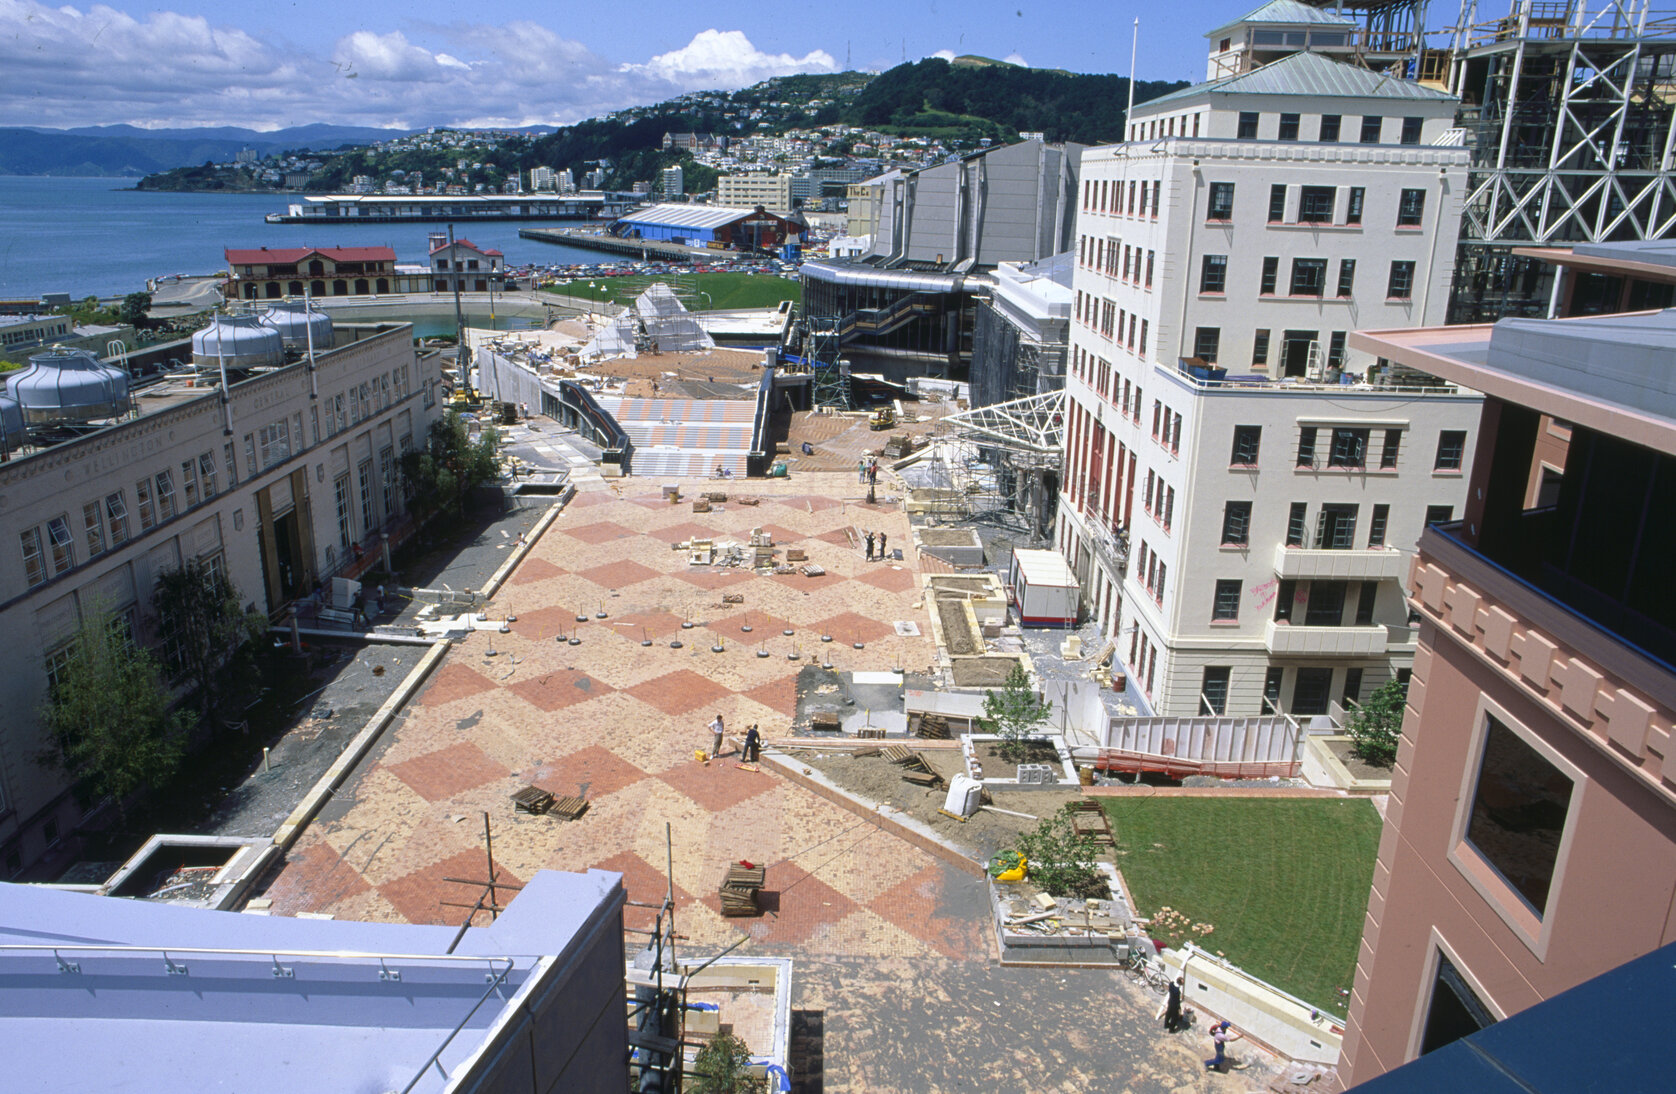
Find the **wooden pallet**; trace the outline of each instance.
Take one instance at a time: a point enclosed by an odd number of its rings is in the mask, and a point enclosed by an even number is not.
[[[941,775],[933,771],[905,770],[902,774],[903,780],[918,785],[930,788],[942,788],[946,783]]]
[[[893,745],[883,748],[882,754],[890,763],[897,764],[923,763],[917,752],[905,746]]]
[[[950,735],[947,719],[943,716],[934,714],[916,714],[910,727],[912,735],[924,739],[948,739]]]
[[[815,732],[837,732],[842,728],[839,714],[835,712],[815,712],[810,719],[810,731]]]
[[[860,727],[857,731],[856,736],[861,739],[883,739],[886,735],[885,729],[878,727]]]
[[[523,788],[511,795],[516,812],[525,812],[535,815],[543,815],[553,808],[555,797],[552,793],[532,785]]]
[[[551,813],[561,816],[567,820],[577,820],[589,809],[589,804],[585,799],[575,796],[555,798],[550,809]]]
[[[1088,838],[1098,845],[1115,847],[1115,836],[1110,826],[1109,816],[1097,803],[1089,799],[1080,799],[1070,804],[1074,834]]]
[[[760,866],[748,867],[735,863],[729,866],[723,881],[718,890],[721,914],[725,917],[746,917],[760,914],[756,893],[763,887],[765,880],[765,868]]]

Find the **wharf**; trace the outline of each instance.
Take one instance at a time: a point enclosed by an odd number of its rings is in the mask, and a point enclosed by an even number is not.
[[[623,239],[591,232],[554,228],[521,228],[518,233],[520,238],[543,242],[628,255],[645,260],[657,259],[662,261],[691,262],[698,256],[726,260],[737,256],[737,252],[718,251],[700,247],[696,248],[658,241]]]

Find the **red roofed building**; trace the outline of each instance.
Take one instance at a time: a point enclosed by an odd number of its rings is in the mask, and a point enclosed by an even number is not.
[[[480,248],[467,239],[459,239],[450,243],[442,233],[432,233],[430,237],[430,268],[432,272],[433,292],[452,293],[456,287],[463,292],[505,291],[505,264],[503,252],[490,248]]]
[[[395,251],[389,247],[263,248],[251,249],[228,249],[223,252],[232,276],[223,289],[228,299],[255,300],[305,296],[305,292],[314,297],[384,295],[395,292]]]

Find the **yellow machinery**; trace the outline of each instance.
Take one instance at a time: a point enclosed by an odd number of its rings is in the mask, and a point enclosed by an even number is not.
[[[896,425],[896,415],[894,409],[886,407],[874,412],[870,420],[870,430],[876,431],[889,430]]]

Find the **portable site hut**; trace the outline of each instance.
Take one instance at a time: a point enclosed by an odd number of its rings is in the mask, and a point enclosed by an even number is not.
[[[1072,570],[1061,555],[1051,550],[1031,550],[1014,548],[1009,569],[1009,584],[1012,590],[1012,602],[1022,625],[1040,627],[1071,627],[1076,625],[1078,613],[1079,587]]]

